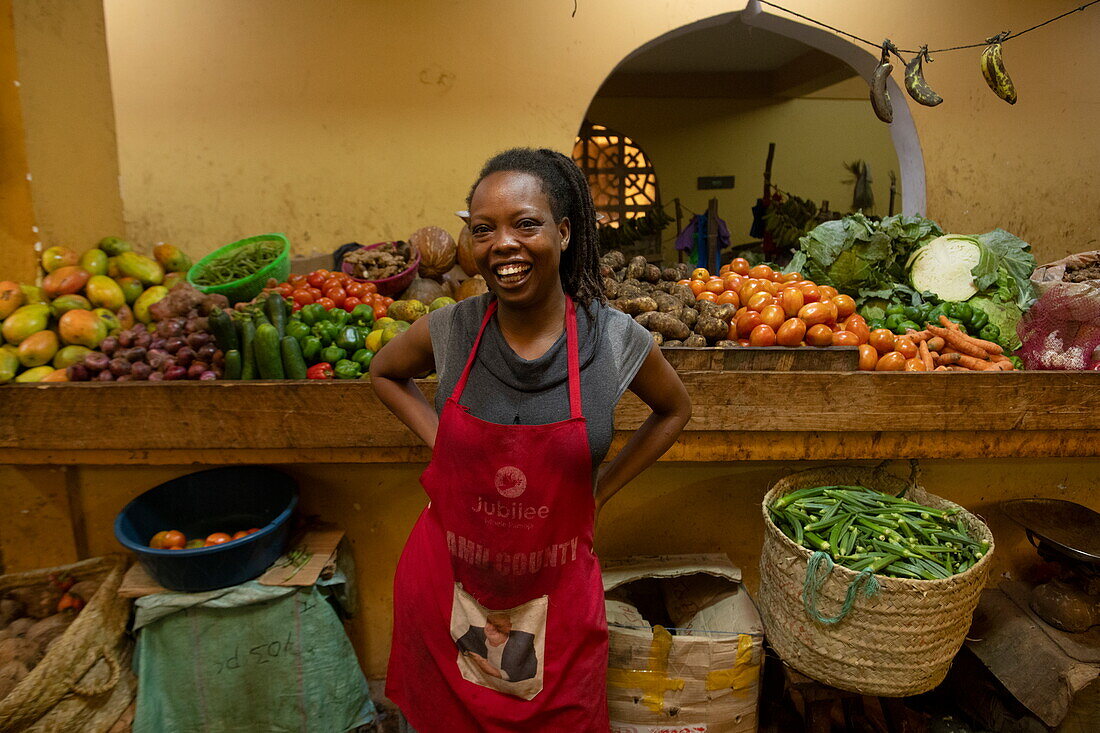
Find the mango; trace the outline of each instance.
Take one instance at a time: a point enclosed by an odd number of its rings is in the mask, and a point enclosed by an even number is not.
[[[58,324],[59,333],[62,341],[66,344],[79,344],[94,350],[107,335],[107,324],[95,312],[82,310],[72,310],[62,316]]]
[[[91,276],[89,272],[77,266],[66,266],[53,271],[43,279],[42,288],[48,298],[55,298],[61,295],[77,293],[84,288]]]
[[[57,334],[50,330],[43,330],[28,337],[20,343],[18,349],[20,363],[25,367],[32,368],[49,364],[57,352],[60,346]]]
[[[46,383],[55,382],[66,382],[70,381],[66,369],[57,369],[38,380],[38,381]]]
[[[4,349],[0,349],[0,385],[4,384],[12,380],[18,372],[21,366],[17,353]]]
[[[0,352],[9,352],[14,355],[18,358],[18,347],[14,345],[6,343],[3,343],[0,347]]]
[[[150,306],[167,296],[169,291],[166,287],[158,285],[147,289],[135,302],[133,308],[135,318],[139,321],[147,324],[153,321],[149,312]]]
[[[92,304],[84,296],[76,294],[70,294],[57,297],[50,304],[51,314],[56,318],[58,318],[68,311],[77,309],[88,310],[92,310]]]
[[[14,383],[29,383],[42,381],[43,378],[51,374],[56,370],[51,366],[40,366],[25,371],[14,378]]]
[[[105,308],[114,311],[126,304],[126,297],[120,285],[114,280],[104,275],[95,275],[90,278],[85,288],[85,292],[89,301],[95,306]]]
[[[135,318],[132,310],[128,305],[124,305],[116,311],[116,315],[118,318],[121,329],[128,330],[132,328],[135,322]]]
[[[155,246],[153,250],[154,257],[164,268],[168,272],[180,272],[185,274],[190,268],[192,263],[187,254],[183,252],[173,245],[165,243],[162,243]]]
[[[95,308],[92,312],[102,320],[106,326],[108,336],[112,336],[118,333],[121,329],[120,320],[113,311],[105,308]]]
[[[48,298],[42,288],[37,286],[25,284],[20,284],[20,288],[24,294],[25,298],[25,304],[45,304],[49,302],[50,298]]]
[[[22,306],[18,309],[4,321],[0,332],[8,343],[17,345],[27,338],[36,333],[45,330],[49,322],[50,314],[49,306],[37,303]],[[82,311],[90,315],[89,311]]]
[[[120,276],[115,278],[115,282],[119,285],[123,292],[126,304],[132,305],[142,293],[145,289],[141,282],[137,278]]]
[[[0,320],[6,318],[26,302],[26,296],[21,289],[19,284],[13,281],[2,281],[0,284]]]
[[[82,362],[85,356],[93,351],[89,348],[81,345],[68,345],[60,348],[55,355],[52,361],[52,365],[57,369],[65,369],[73,364]]]
[[[456,301],[452,298],[444,296],[434,299],[429,306],[429,313],[456,303]]]
[[[47,273],[51,273],[63,267],[74,266],[78,264],[80,257],[75,251],[69,248],[61,246],[54,246],[47,249],[42,253],[41,260],[41,264],[43,268]]]
[[[186,274],[182,272],[171,272],[166,274],[162,285],[166,287],[170,290],[179,284],[186,281]]]
[[[90,272],[93,276],[100,275],[105,275],[107,271],[108,257],[106,253],[97,248],[93,248],[84,252],[81,256],[78,264],[82,267]]]
[[[110,257],[115,257],[125,252],[132,251],[132,245],[128,242],[118,237],[105,237],[98,243],[97,248],[105,252]]]
[[[117,280],[122,276],[118,266],[118,257],[108,257],[106,274],[107,276]]]
[[[164,278],[164,269],[158,262],[148,257],[132,252],[122,252],[117,259],[118,270],[122,275],[136,278],[147,286],[157,285],[161,284]]]

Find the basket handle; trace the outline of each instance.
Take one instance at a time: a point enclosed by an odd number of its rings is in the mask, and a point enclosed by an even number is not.
[[[852,609],[861,588],[865,597],[870,598],[879,592],[880,586],[872,571],[868,569],[859,573],[849,585],[844,601],[838,614],[833,617],[825,617],[819,612],[817,596],[833,569],[834,562],[827,552],[815,551],[808,562],[802,595],[804,609],[809,616],[819,623],[827,625],[836,624],[845,618]],[[819,577],[819,570],[824,563],[826,572]]]
[[[102,646],[92,650],[88,664],[83,666],[83,670],[73,676],[71,688],[76,694],[86,697],[101,695],[113,689],[120,680],[121,672],[121,666],[115,650],[106,646]],[[91,669],[102,656],[109,669],[109,676],[105,682],[98,684],[83,684],[79,682]]]
[[[896,497],[904,497],[910,488],[919,485],[923,471],[918,459],[910,458],[908,461],[910,470],[909,477],[905,479],[906,485]],[[873,472],[876,476],[881,476],[887,473],[888,466],[892,463],[892,459],[884,459],[874,467]]]

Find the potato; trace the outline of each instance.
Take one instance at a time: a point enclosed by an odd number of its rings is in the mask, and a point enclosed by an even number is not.
[[[46,647],[55,639],[62,635],[76,617],[75,613],[63,612],[38,621],[27,631],[26,638],[35,643],[42,649]]]
[[[695,294],[688,285],[675,284],[669,293],[679,299],[685,306],[694,307],[697,301]]]
[[[727,327],[736,314],[737,308],[730,304],[721,304],[713,311],[712,315],[727,324]]]
[[[629,285],[624,283],[619,285],[617,292],[617,299],[626,299],[633,298],[648,297],[648,293],[640,287],[635,285]]]
[[[683,341],[674,339],[672,340],[667,340],[661,345],[666,348],[677,347],[683,347]]]
[[[614,271],[613,277],[616,281],[621,282],[626,279],[625,269],[618,269]]]
[[[654,342],[658,347],[662,346],[663,342],[663,337],[661,333],[655,332],[650,332],[652,338]]]
[[[62,590],[50,585],[39,586],[14,589],[8,593],[8,597],[23,603],[26,615],[35,619],[41,619],[51,615],[56,611],[57,604],[63,594]]]
[[[729,330],[729,326],[719,319],[711,316],[701,316],[698,321],[695,327],[696,334],[703,336],[707,341],[712,343],[726,338]]]
[[[657,302],[652,297],[635,297],[633,298],[621,298],[615,301],[614,306],[620,310],[630,315],[638,315],[645,312],[657,311]]]
[[[681,321],[667,313],[653,312],[647,312],[636,316],[635,320],[641,325],[651,331],[659,333],[666,338],[682,340],[690,336],[691,330]]]
[[[674,282],[683,278],[681,277],[678,269],[672,267],[668,267],[661,270],[661,279],[665,281]]]
[[[5,698],[29,673],[28,667],[22,663],[17,661],[13,661],[0,666],[0,699]]]
[[[682,305],[679,300],[666,293],[657,292],[653,297],[658,306],[657,311],[664,313],[668,313],[680,309]]]
[[[13,621],[23,615],[24,611],[23,605],[18,600],[11,599],[0,600],[0,627],[5,627]]]
[[[656,283],[654,287],[658,291],[666,293],[670,293],[675,285],[675,282],[661,281]]]
[[[694,334],[684,341],[684,347],[703,347],[707,346],[707,341],[702,335]]]
[[[685,307],[681,309],[680,316],[680,320],[684,322],[690,329],[694,328],[697,322],[699,315],[698,311],[692,307]]]
[[[603,278],[612,278],[614,274],[614,268],[611,267],[605,264],[600,264],[600,276]]]
[[[612,250],[605,254],[601,258],[601,263],[609,266],[614,269],[620,269],[626,266],[626,259],[624,254],[618,250]]]
[[[717,342],[715,346],[722,348],[739,348],[740,344],[736,341],[724,339]]]
[[[644,270],[643,276],[641,279],[651,283],[658,283],[661,279],[661,272],[660,268],[652,264],[647,264]]]
[[[0,666],[5,665],[13,661],[20,661],[32,669],[41,657],[41,647],[36,643],[24,638],[10,638],[0,641]]]
[[[676,265],[676,269],[679,271],[680,277],[676,279],[686,279],[690,278],[692,272],[692,268],[690,264],[685,262],[681,262]]]
[[[603,291],[605,296],[610,300],[616,299],[619,295],[619,290],[620,284],[612,278],[605,277],[603,280]]]
[[[640,255],[632,258],[626,267],[626,275],[628,279],[632,279],[642,280],[646,272],[646,269],[649,264],[645,257]]]

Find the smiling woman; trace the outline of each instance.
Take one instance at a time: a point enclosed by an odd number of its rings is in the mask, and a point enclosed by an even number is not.
[[[394,633],[386,691],[418,731],[608,730],[606,690],[607,634],[600,569],[592,545],[597,508],[671,447],[691,413],[685,388],[642,326],[602,301],[594,207],[584,176],[568,157],[550,150],[515,149],[492,158],[481,171],[467,201],[475,264],[492,292],[430,313],[379,353],[371,364],[372,383],[380,399],[435,450],[421,481],[431,500],[412,531],[399,564],[394,586]],[[612,440],[614,406],[628,387],[654,411],[622,451],[597,472]],[[434,411],[410,379],[434,366],[440,378]],[[507,636],[491,619],[509,618]]]

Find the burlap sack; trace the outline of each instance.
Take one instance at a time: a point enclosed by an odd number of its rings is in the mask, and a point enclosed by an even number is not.
[[[758,603],[768,641],[783,660],[802,673],[828,685],[867,695],[893,697],[914,695],[930,690],[943,680],[954,657],[961,646],[989,572],[994,538],[983,522],[965,510],[960,515],[973,538],[990,543],[988,553],[968,571],[942,580],[916,581],[876,576],[880,590],[870,598],[860,593],[851,611],[836,624],[823,624],[808,616],[802,599],[811,551],[794,543],[772,522],[767,509],[778,497],[801,488],[826,485],[859,485],[896,495],[908,487],[906,498],[938,509],[957,508],[955,504],[928,493],[905,480],[870,468],[828,467],[800,472],[779,480],[763,499],[762,511],[766,528],[761,564],[761,583]],[[817,610],[826,616],[836,616],[850,587],[859,574],[836,565],[817,592]]]
[[[116,595],[129,560],[122,556],[107,556],[83,561],[71,565],[0,576],[0,596],[15,588],[45,585],[52,573],[66,573],[77,580],[99,580],[100,586],[85,607],[34,668],[0,703],[0,730],[8,732],[78,730],[88,733],[109,730],[133,699],[135,681],[127,666],[129,642],[125,634],[131,602]]]

